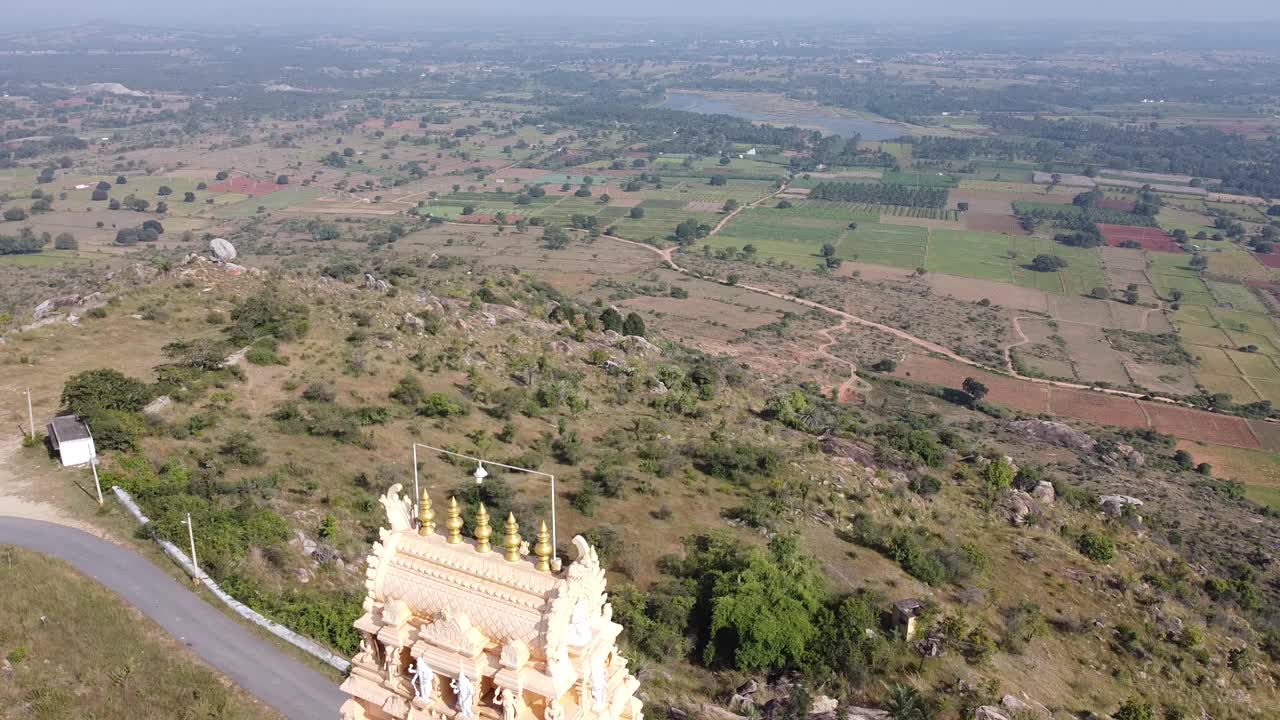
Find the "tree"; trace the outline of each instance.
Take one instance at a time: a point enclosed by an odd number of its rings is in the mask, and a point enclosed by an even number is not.
[[[108,411],[139,412],[151,399],[151,392],[147,385],[139,380],[128,377],[113,369],[98,369],[81,372],[71,377],[64,385],[61,397],[62,406],[72,414],[81,415],[103,410]]]
[[[285,185],[289,184],[289,176],[281,174],[283,175],[278,175],[275,181],[276,185]]]
[[[802,665],[814,640],[820,633],[815,621],[826,600],[826,590],[822,575],[813,559],[804,553],[794,535],[778,535],[766,547],[748,550],[743,565],[714,578],[711,593],[711,614],[710,637],[704,656],[707,661],[724,660],[743,672],[771,672],[797,668]]]
[[[195,193],[189,191],[184,193],[183,202],[190,203],[194,202],[196,199]]]
[[[100,189],[95,189],[91,194],[91,201],[103,201],[107,200],[109,196],[108,191]]]
[[[962,391],[971,398],[973,405],[979,403],[989,393],[989,388],[982,382],[972,377],[966,377],[962,384]]]
[[[645,208],[638,206],[634,206],[629,211],[629,217],[633,219],[642,219],[645,215]]]
[[[957,202],[957,210],[962,213],[969,211],[970,206],[969,202]]]
[[[725,213],[731,213],[735,211],[740,207],[740,203],[734,199],[729,199],[723,204],[722,211]]]
[[[624,327],[624,320],[621,314],[613,307],[607,307],[600,316],[600,323],[604,330],[610,330],[621,333]]]
[[[713,186],[722,186],[726,185],[727,181],[725,177],[721,175],[714,175],[709,180],[709,184]]]
[[[27,219],[28,215],[25,209],[14,207],[12,208],[4,209],[3,216],[6,221],[21,221]]]
[[[988,464],[983,473],[988,486],[994,490],[1001,491],[1009,489],[1012,485],[1015,475],[1013,468],[1004,457],[999,457]]]
[[[469,205],[463,207],[461,211],[461,215],[465,216],[469,216],[475,213],[476,207]]]
[[[168,186],[163,185],[158,188],[157,193],[160,196],[167,196],[172,194],[173,190]]]
[[[836,252],[836,248],[834,244],[828,243],[824,243],[821,249],[821,256],[825,258],[829,258],[834,256]]]
[[[1032,270],[1039,272],[1056,272],[1068,266],[1068,262],[1059,256],[1047,254],[1038,254],[1032,261],[1030,266]]]
[[[110,183],[106,181],[99,181],[95,186],[95,190],[105,191],[109,191],[112,187]]]
[[[642,318],[636,312],[631,312],[626,317],[623,323],[622,330],[622,335],[644,337],[646,333],[646,328]]]
[[[1208,259],[1205,255],[1197,253],[1193,256],[1189,262],[1189,267],[1199,270],[1203,270],[1207,269],[1209,263]]]
[[[119,175],[115,180],[115,185],[122,185],[127,184],[127,179],[124,175]]]
[[[168,209],[167,202],[161,201],[156,204],[155,212],[159,214],[163,214],[167,213]]]
[[[562,249],[568,246],[570,239],[569,235],[560,227],[556,225],[549,225],[544,228],[542,239],[543,246],[548,249]]]
[[[74,235],[69,232],[61,232],[55,239],[54,244],[54,248],[58,250],[78,250],[78,242]]]
[[[229,175],[228,171],[220,171],[215,175],[215,179],[219,181],[223,181],[228,179]]]
[[[1136,284],[1131,283],[1127,287],[1124,294],[1124,300],[1127,304],[1134,305],[1138,303],[1139,299],[1139,290]]]

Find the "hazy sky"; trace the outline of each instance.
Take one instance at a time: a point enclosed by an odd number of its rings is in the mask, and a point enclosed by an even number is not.
[[[493,0],[465,3],[437,0],[222,0],[211,2],[175,2],[171,0],[61,0],[49,3],[20,3],[10,15],[29,22],[70,22],[110,18],[122,22],[199,22],[277,24],[292,18],[309,25],[330,21],[336,25],[411,18],[416,22],[429,22],[432,17],[448,16],[450,20],[517,16],[658,17],[715,20],[718,26],[735,18],[857,19],[892,20],[986,19],[1029,20],[1049,18],[1092,21],[1105,19],[1202,20],[1280,20],[1280,0],[1072,0],[1063,3],[1038,0],[915,0],[900,2],[853,0],[808,0],[800,4],[772,0]]]

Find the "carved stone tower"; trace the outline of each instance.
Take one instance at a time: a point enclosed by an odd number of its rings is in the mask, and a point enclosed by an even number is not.
[[[368,558],[366,612],[355,624],[363,639],[342,689],[352,697],[341,707],[341,720],[643,720],[641,701],[634,696],[639,685],[615,646],[622,627],[613,622],[605,591],[605,574],[594,549],[580,536],[573,538],[578,557],[565,571],[553,572],[548,561],[553,551],[543,525],[531,558],[515,518],[508,516],[497,534],[489,525],[488,513],[479,507],[474,539],[460,538],[461,512],[455,501],[448,503],[444,534],[437,534],[429,498],[422,498],[419,525],[412,523],[410,498],[400,498],[401,485],[394,485],[381,500],[389,520]],[[497,536],[499,548],[490,548],[490,538]]]

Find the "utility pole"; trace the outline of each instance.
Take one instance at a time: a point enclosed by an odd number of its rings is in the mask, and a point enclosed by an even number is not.
[[[31,390],[29,387],[26,392],[29,418],[29,436],[33,441],[35,437],[35,432],[34,417],[32,405],[32,395]]]
[[[188,513],[185,522],[183,523],[187,525],[189,533],[190,548],[192,564],[197,576],[199,575],[199,571],[194,540],[194,536],[193,525],[190,513]],[[193,577],[193,582],[195,582],[197,578]]]

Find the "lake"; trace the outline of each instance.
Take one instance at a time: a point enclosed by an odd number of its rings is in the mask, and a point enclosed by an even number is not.
[[[806,107],[789,110],[768,110],[750,106],[745,98],[740,98],[730,95],[709,95],[696,92],[668,92],[661,108],[707,114],[725,114],[757,122],[769,123],[778,126],[795,126],[818,129],[827,134],[836,134],[847,137],[857,133],[865,140],[876,141],[893,139],[909,133],[907,129],[898,124],[842,116],[832,111]]]

